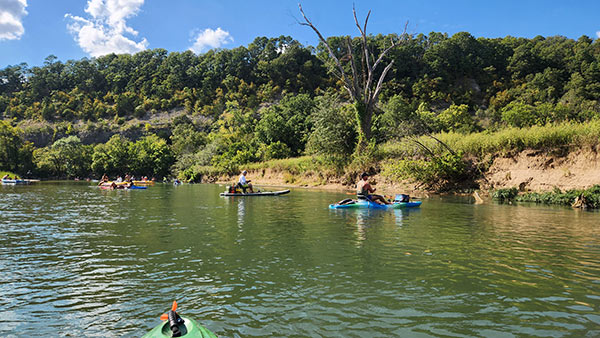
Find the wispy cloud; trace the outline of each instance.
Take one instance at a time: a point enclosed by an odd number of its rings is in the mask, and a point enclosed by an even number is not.
[[[137,36],[138,32],[126,25],[126,20],[136,15],[139,11],[145,0],[88,0],[85,12],[89,14],[90,18],[85,18],[68,14],[64,16],[73,20],[67,27],[74,34],[75,39],[83,50],[92,56],[99,56],[111,53],[134,53],[146,49],[149,44],[145,38],[137,42],[127,36]]]
[[[23,17],[28,14],[26,10],[27,4],[27,0],[0,0],[0,40],[11,40],[20,39],[25,32],[22,22]]]
[[[193,45],[189,49],[196,53],[201,53],[213,48],[219,48],[225,44],[233,42],[233,38],[229,32],[222,30],[220,27],[215,30],[208,28],[203,31],[199,32],[193,40]]]

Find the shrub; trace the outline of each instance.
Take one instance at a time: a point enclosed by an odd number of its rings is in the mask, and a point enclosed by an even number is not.
[[[286,144],[281,142],[282,141],[278,141],[268,145],[262,144],[259,149],[259,156],[262,160],[281,159],[290,157],[292,153],[291,149]]]
[[[381,175],[391,180],[413,180],[430,189],[439,190],[445,190],[453,186],[465,183],[467,174],[470,168],[468,164],[462,159],[462,153],[455,153],[445,152],[447,153],[437,154],[429,159],[407,159],[385,162]]]
[[[508,188],[495,190],[492,195],[492,198],[502,201],[509,201],[514,199],[518,194],[518,189],[514,187],[512,188]]]
[[[513,101],[503,108],[501,112],[502,116],[502,120],[511,126],[520,127],[526,127],[535,124],[537,120],[537,116],[535,108],[533,106],[517,101]]]
[[[331,155],[342,155],[349,156],[353,151],[356,140],[355,117],[354,108],[350,105],[342,105],[338,96],[334,95],[326,95],[316,99],[317,105],[311,119],[314,128],[308,140],[307,147],[308,154]]]
[[[561,192],[558,188],[551,192],[537,193],[529,193],[517,196],[515,200],[525,202],[532,202],[546,204],[571,205],[575,202],[577,198],[581,196],[585,201],[586,206],[592,208],[600,208],[600,185],[594,185],[593,187],[583,190],[577,189],[569,190],[565,192]]]

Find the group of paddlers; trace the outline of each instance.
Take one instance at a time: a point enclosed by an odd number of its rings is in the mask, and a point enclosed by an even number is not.
[[[134,181],[135,179],[133,175],[126,174],[124,180],[120,175],[114,181],[110,181],[108,175],[104,174],[101,179],[98,185],[104,187],[109,187],[113,189],[121,189],[130,188],[135,185]],[[143,176],[140,181],[145,182],[154,181],[154,177],[149,181],[147,176]]]

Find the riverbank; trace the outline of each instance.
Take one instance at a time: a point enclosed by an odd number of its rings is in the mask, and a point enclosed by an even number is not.
[[[470,190],[453,190],[446,193],[470,193],[474,190],[478,190],[481,196],[491,196],[492,192],[499,189],[517,188],[519,192],[548,192],[558,189],[564,191],[576,189],[587,189],[600,183],[600,157],[598,153],[599,147],[596,145],[583,148],[568,149],[564,148],[555,148],[544,150],[527,150],[498,154],[489,159],[490,164],[487,170],[482,173],[481,177],[473,178],[471,183],[477,188]],[[307,170],[300,172],[272,162],[266,166],[259,169],[254,165],[248,168],[248,176],[255,185],[270,185],[286,187],[301,187],[352,192],[358,177],[353,181],[345,174],[336,174],[332,171]],[[379,193],[389,195],[397,193],[406,193],[416,196],[424,196],[437,192],[429,189],[424,189],[421,184],[407,180],[392,181],[380,173],[372,176],[372,180]],[[237,181],[237,176],[217,178],[218,183],[231,183]]]
[[[492,190],[517,187],[519,191],[532,192],[545,192],[557,189],[564,190],[587,189],[596,184],[600,184],[600,157],[598,153],[598,145],[584,148],[578,148],[573,150],[557,149],[543,151],[539,150],[527,150],[495,158],[489,169],[480,183],[481,190]]]

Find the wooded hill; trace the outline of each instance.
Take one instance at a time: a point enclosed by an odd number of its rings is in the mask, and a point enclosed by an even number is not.
[[[210,166],[221,172],[235,172],[241,164],[279,158],[295,157],[305,154],[317,154],[346,159],[352,154],[357,137],[353,109],[338,79],[330,74],[331,60],[322,43],[316,47],[304,46],[290,37],[257,38],[248,46],[196,55],[189,51],[170,53],[163,49],[146,50],[133,55],[108,55],[96,58],[62,62],[50,55],[42,67],[29,67],[25,64],[0,69],[0,112],[5,122],[0,125],[0,169],[49,176],[81,176],[129,172],[148,175],[168,175],[172,169],[177,174],[193,179],[196,174],[191,167]],[[466,133],[499,130],[506,127],[525,127],[566,121],[585,122],[600,118],[600,43],[584,36],[575,41],[564,37],[506,38],[476,38],[464,31],[451,36],[440,33],[410,36],[386,55],[385,63],[395,60],[385,80],[373,126],[374,143],[379,144],[408,136],[447,131]],[[397,35],[367,37],[372,55],[379,55],[391,39],[400,39]],[[345,36],[326,39],[340,60],[349,57]],[[82,137],[84,132],[102,135],[91,144]],[[46,142],[27,144],[38,133],[47,135]],[[360,38],[354,38],[352,47],[360,51]],[[67,160],[73,150],[80,158]],[[58,164],[70,162],[69,170]]]

